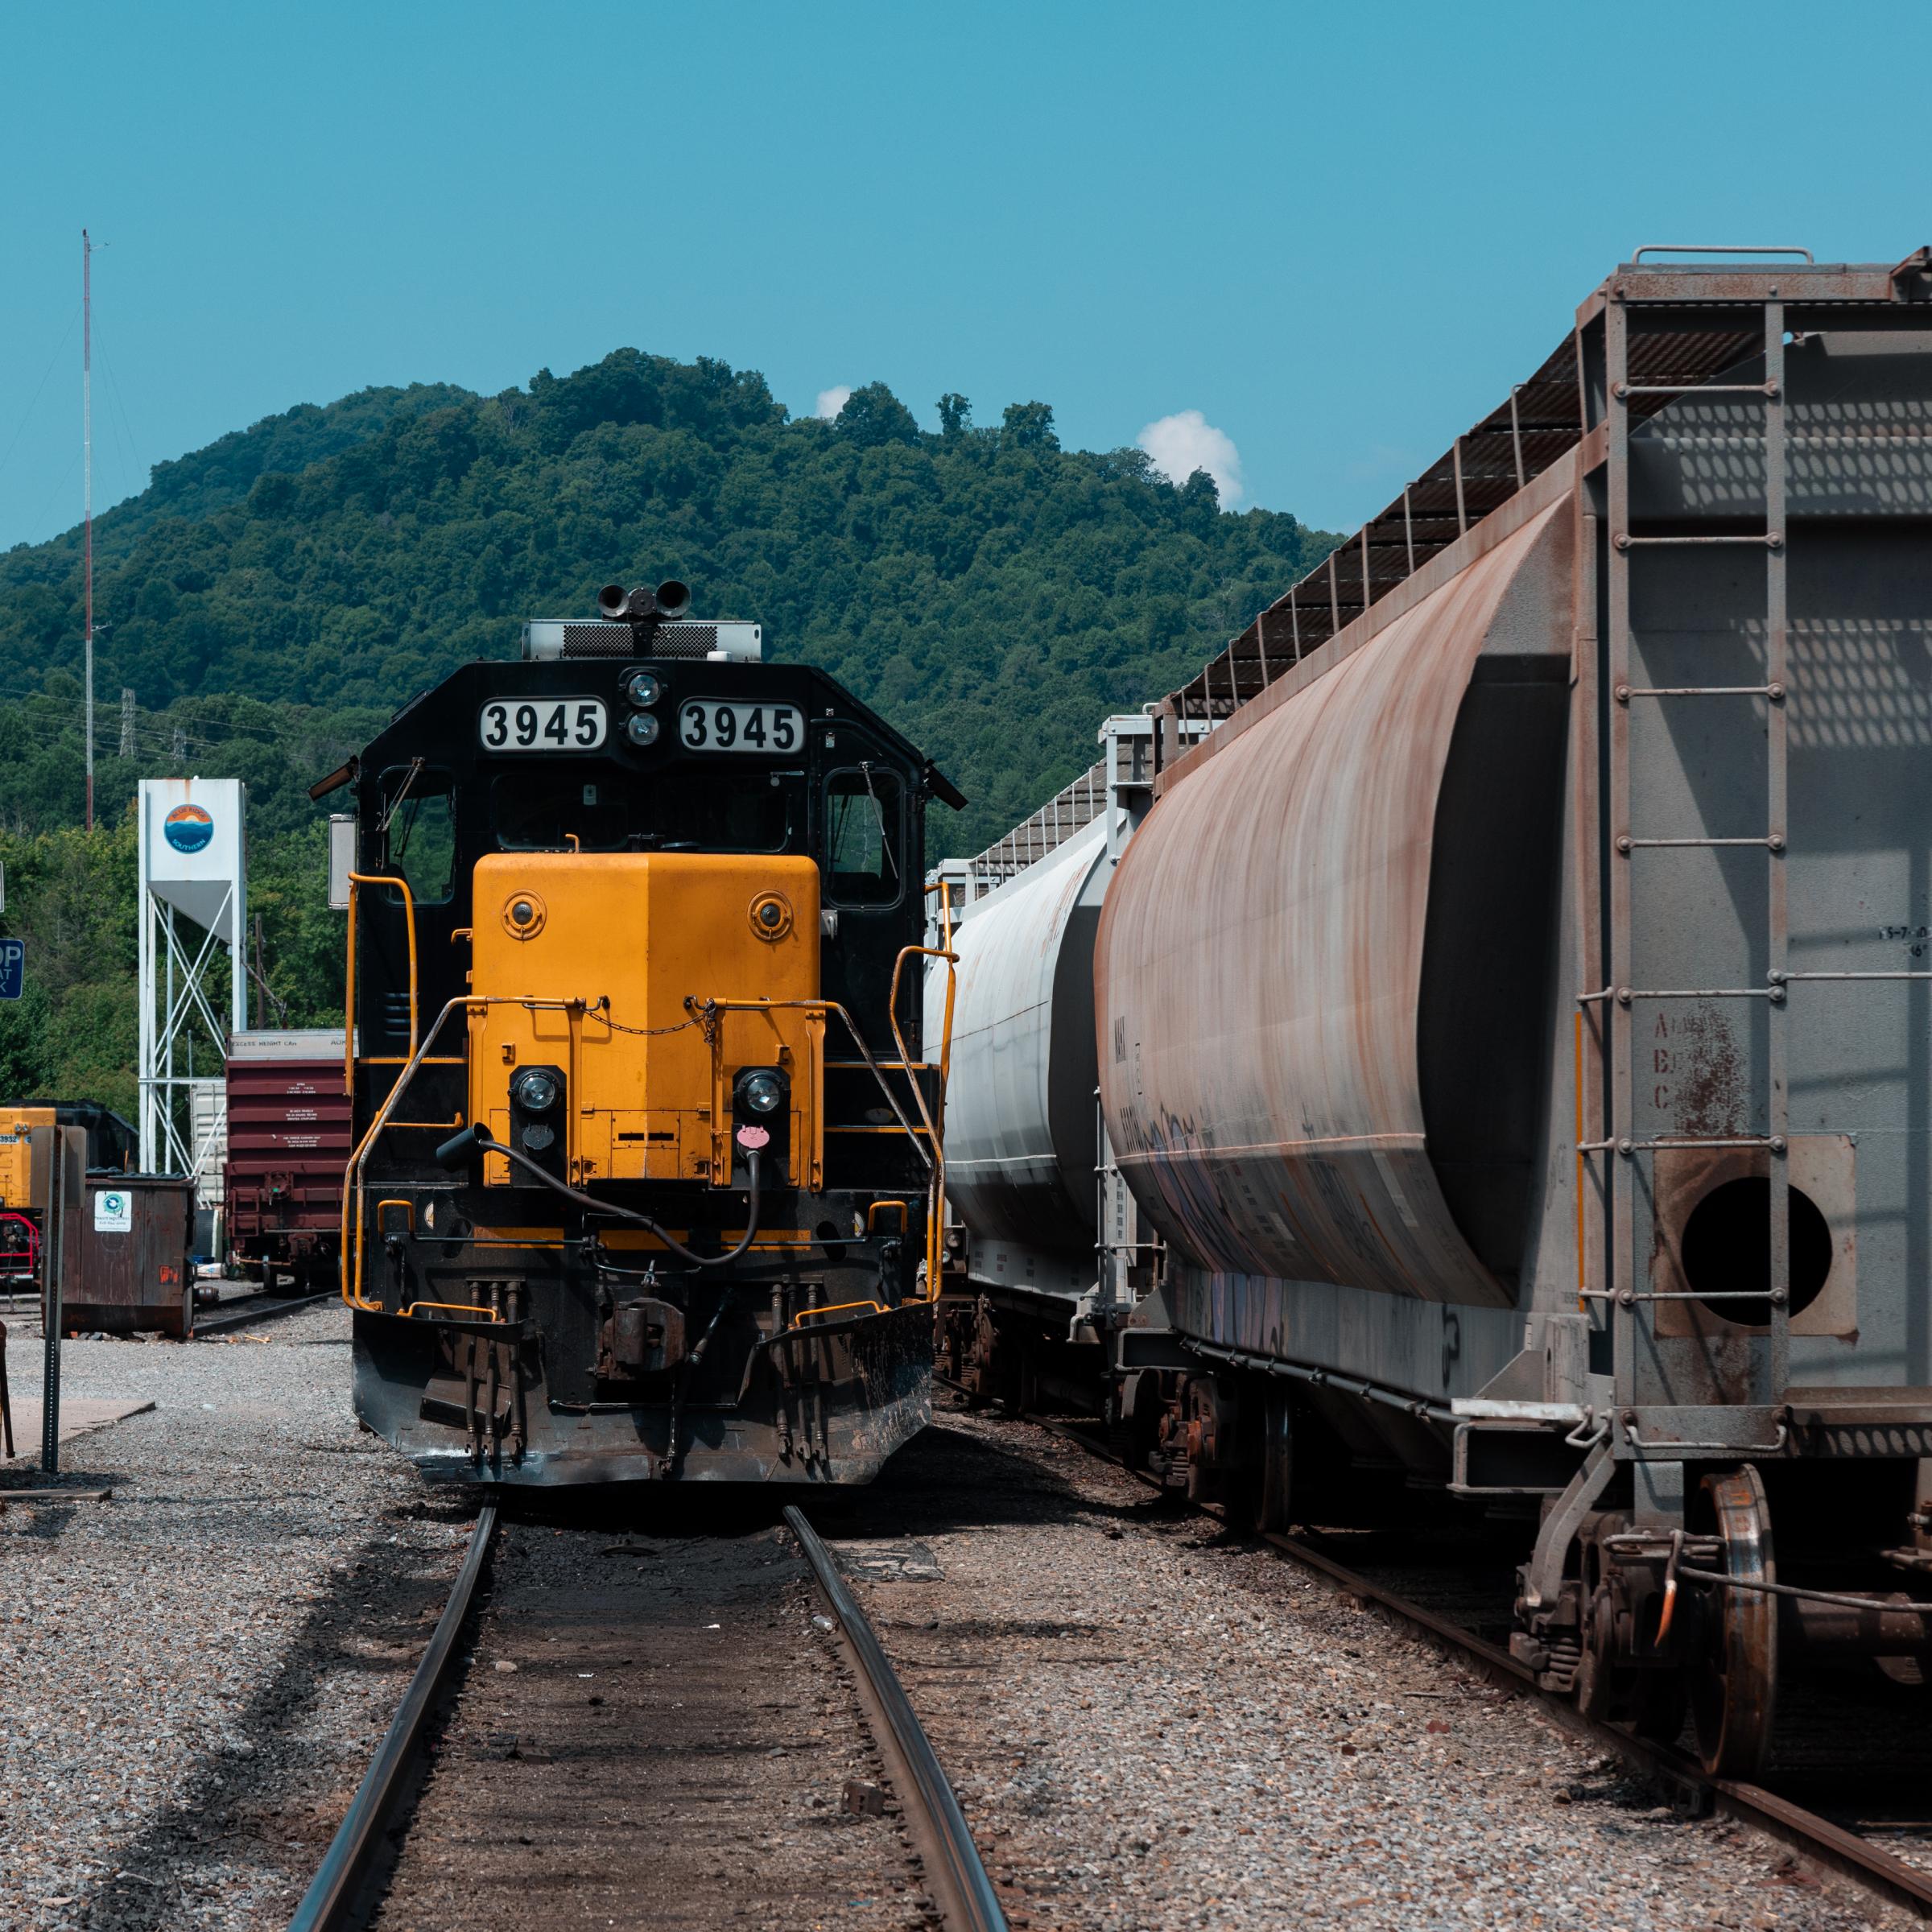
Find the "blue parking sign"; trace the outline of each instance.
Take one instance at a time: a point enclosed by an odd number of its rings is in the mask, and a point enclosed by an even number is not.
[[[24,989],[26,949],[24,940],[14,938],[0,938],[0,1001],[16,1001],[22,998]]]

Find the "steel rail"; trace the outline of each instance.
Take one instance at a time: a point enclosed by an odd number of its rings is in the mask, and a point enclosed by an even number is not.
[[[876,1636],[845,1584],[832,1554],[796,1505],[783,1510],[784,1521],[799,1542],[857,1667],[856,1675],[882,1752],[922,1849],[927,1883],[943,1925],[952,1932],[1006,1932],[1007,1922],[949,1781]]]
[[[1470,1659],[1496,1687],[1536,1702],[1571,1733],[1603,1744],[1667,1788],[1672,1786],[1761,1831],[1922,1917],[1932,1919],[1932,1873],[1920,1870],[1856,1834],[1759,1785],[1709,1775],[1695,1760],[1672,1746],[1657,1744],[1616,1725],[1586,1716],[1571,1699],[1540,1688],[1532,1672],[1504,1649],[1452,1621],[1335,1562],[1297,1538],[1264,1532],[1261,1538],[1286,1558],[1323,1576],[1351,1596],[1377,1604],[1414,1628]],[[1128,1468],[1122,1459],[1077,1428],[1030,1417],[1035,1425],[1121,1468],[1151,1488],[1162,1488],[1157,1478]]]
[[[226,1304],[215,1304],[205,1316],[196,1315],[190,1339],[212,1338],[258,1323],[269,1322],[299,1312],[326,1301],[339,1300],[339,1290],[331,1287],[299,1295],[263,1294],[243,1298]]]
[[[369,1767],[312,1881],[289,1923],[289,1932],[336,1932],[352,1924],[378,1850],[419,1753],[423,1733],[448,1680],[460,1633],[488,1560],[498,1523],[498,1504],[493,1499],[482,1505],[465,1557],[449,1597],[394,1718]]]

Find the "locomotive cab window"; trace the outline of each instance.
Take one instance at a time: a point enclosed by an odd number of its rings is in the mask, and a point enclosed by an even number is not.
[[[682,766],[658,774],[585,776],[582,770],[530,770],[504,773],[491,791],[492,819],[497,843],[503,849],[562,850],[574,840],[583,852],[705,851],[765,852],[784,850],[791,844],[792,805],[803,774],[796,772],[743,771],[696,772]]]
[[[884,906],[896,903],[901,896],[903,856],[902,794],[898,776],[889,770],[869,764],[832,774],[826,782],[828,896],[846,906]]]
[[[386,772],[382,782],[385,831],[382,872],[405,881],[417,906],[446,902],[452,897],[455,880],[454,781],[449,772],[427,768],[419,762]],[[390,900],[400,904],[400,894],[392,887],[383,889]]]

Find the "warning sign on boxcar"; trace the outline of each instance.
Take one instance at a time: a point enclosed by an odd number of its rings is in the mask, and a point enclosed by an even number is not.
[[[123,1191],[102,1190],[94,1195],[93,1228],[97,1232],[126,1232],[131,1231],[132,1220],[131,1197]]]

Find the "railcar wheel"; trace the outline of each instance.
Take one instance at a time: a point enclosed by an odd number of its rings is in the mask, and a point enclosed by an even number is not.
[[[1259,1466],[1254,1484],[1254,1526],[1260,1534],[1286,1534],[1292,1526],[1293,1449],[1294,1423],[1292,1401],[1286,1388],[1270,1387],[1261,1404],[1258,1451]]]
[[[1760,1774],[1768,1757],[1774,1719],[1777,1679],[1776,1599],[1766,1591],[1714,1585],[1704,1606],[1699,1652],[1690,1667],[1690,1697],[1700,1761],[1711,1775],[1750,1778]],[[1762,1481],[1754,1467],[1703,1479],[1705,1507],[1724,1544],[1720,1566],[1729,1577],[1744,1583],[1776,1580],[1771,1528]]]
[[[1592,1720],[1607,1720],[1613,1715],[1617,1664],[1615,1608],[1611,1590],[1604,1574],[1601,1554],[1596,1534],[1587,1533],[1581,1538],[1579,1591],[1583,1624],[1575,1694],[1579,1709]]]
[[[1579,1591],[1583,1625],[1575,1695],[1581,1711],[1595,1719],[1627,1724],[1643,1738],[1673,1744],[1683,1731],[1689,1695],[1684,1670],[1674,1663],[1662,1667],[1637,1663],[1632,1654],[1635,1617],[1646,1616],[1654,1626],[1661,1604],[1654,1596],[1633,1607],[1627,1580],[1604,1557],[1604,1543],[1629,1529],[1628,1517],[1620,1513],[1606,1513],[1587,1520],[1579,1536]]]

